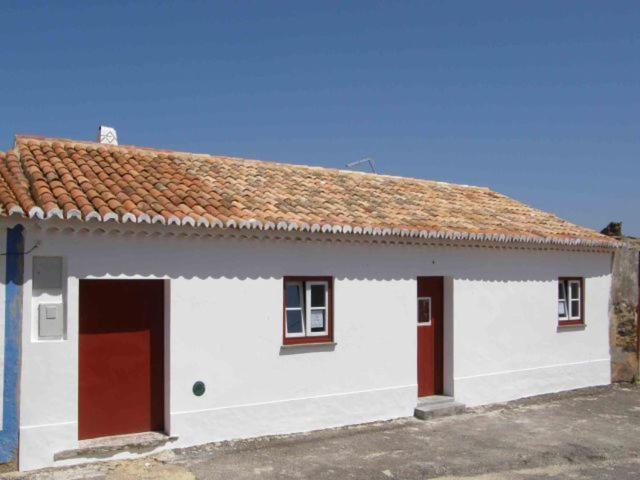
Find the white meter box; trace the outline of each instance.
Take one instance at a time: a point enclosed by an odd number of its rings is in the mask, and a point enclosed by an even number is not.
[[[44,303],[39,305],[38,314],[38,335],[39,339],[45,340],[64,339],[64,330],[63,307],[61,303]]]

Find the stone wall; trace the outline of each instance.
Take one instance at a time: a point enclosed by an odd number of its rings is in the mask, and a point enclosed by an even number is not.
[[[639,270],[639,260],[640,240],[621,237],[621,240],[625,242],[626,246],[616,251],[613,258],[613,269],[610,305],[610,335],[612,370],[612,381],[632,381],[640,378],[638,351],[638,330]]]

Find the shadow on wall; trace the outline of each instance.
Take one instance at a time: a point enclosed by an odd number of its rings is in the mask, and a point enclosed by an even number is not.
[[[43,242],[34,255],[60,255],[65,257],[69,274],[80,278],[89,277],[95,278],[118,277],[207,279],[212,278],[237,279],[277,279],[289,275],[330,275],[339,280],[368,280],[372,281],[411,280],[418,276],[452,276],[458,279],[492,282],[544,282],[554,280],[559,276],[577,276],[592,277],[608,275],[611,269],[611,254],[586,253],[554,250],[539,250],[405,245],[229,238],[122,236],[103,234],[73,234],[55,232],[37,237]]]

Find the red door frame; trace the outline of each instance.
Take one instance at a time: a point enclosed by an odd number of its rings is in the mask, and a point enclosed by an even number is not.
[[[149,431],[164,431],[164,350],[165,298],[163,280],[88,280],[82,279],[79,286],[78,431],[78,439],[84,439]]]
[[[417,357],[418,391],[418,397],[443,394],[443,301],[444,281],[443,277],[417,277],[417,295],[418,299],[430,298],[430,315],[429,322],[425,321],[428,314],[419,311],[427,312],[425,300],[418,300],[417,329]]]

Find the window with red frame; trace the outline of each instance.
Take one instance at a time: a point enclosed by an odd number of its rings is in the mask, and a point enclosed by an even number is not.
[[[560,278],[558,281],[558,322],[560,326],[580,325],[584,325],[584,282],[582,278]]]
[[[332,302],[333,294],[332,290],[333,284],[333,277],[284,277],[283,344],[320,343],[333,342],[333,309]]]

